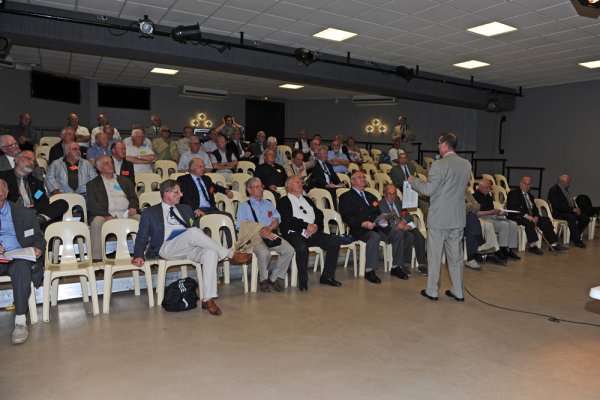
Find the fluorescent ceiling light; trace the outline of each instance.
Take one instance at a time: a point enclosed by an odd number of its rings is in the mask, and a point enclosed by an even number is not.
[[[487,66],[491,64],[475,60],[470,60],[464,62],[453,64],[454,66],[467,69],[472,69]]]
[[[291,84],[283,84],[279,86],[279,88],[288,89],[300,89],[304,87],[303,85]]]
[[[348,39],[357,35],[356,33],[340,30],[332,28],[328,28],[324,30],[313,35],[315,37],[326,39],[334,41],[342,41]]]
[[[584,67],[592,69],[595,68],[600,68],[600,60],[596,60],[598,61],[593,61],[581,63],[578,64]]]
[[[507,25],[497,22],[493,22],[468,29],[467,30],[474,33],[489,37],[517,30],[517,29],[511,26]]]
[[[156,67],[151,70],[151,73],[163,74],[170,75],[174,75],[178,73],[179,71],[179,70],[163,68]]]

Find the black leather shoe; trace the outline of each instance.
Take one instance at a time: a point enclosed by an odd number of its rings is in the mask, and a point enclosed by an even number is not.
[[[513,260],[521,260],[521,257],[516,254],[512,249],[508,249],[505,254],[507,255],[507,257]]]
[[[364,278],[370,282],[373,283],[378,284],[382,283],[381,282],[380,278],[376,275],[375,270],[371,270],[367,272],[366,271]]]
[[[400,279],[407,280],[409,279],[409,275],[400,267],[395,267],[397,268],[392,268],[390,272],[391,274],[392,275],[397,277]]]
[[[427,294],[425,289],[421,290],[421,295],[433,301],[437,301],[438,299],[438,297],[430,296]]]
[[[342,285],[342,283],[338,281],[333,278],[320,278],[320,279],[319,283],[324,285],[335,286],[333,287],[338,287]]]
[[[564,252],[569,250],[569,247],[567,246],[562,245],[558,243],[554,246],[553,245],[554,250],[555,250],[559,252]]]
[[[495,252],[494,255],[499,259],[505,261],[509,258],[508,257],[504,251],[502,250],[504,249],[500,249],[500,250]],[[489,255],[488,256],[489,258]]]
[[[528,252],[538,255],[542,255],[544,254],[543,251],[536,246],[533,246],[528,248]]]
[[[452,290],[446,290],[445,293],[446,296],[453,298],[457,301],[462,302],[464,301],[464,298],[460,298],[454,295],[451,291]]]
[[[303,292],[308,290],[308,283],[306,282],[299,282],[298,287],[300,291],[304,291]]]
[[[574,245],[579,248],[586,248],[586,246],[583,242],[583,241],[580,240],[575,242],[574,241]]]
[[[488,262],[497,265],[504,266],[506,265],[506,261],[499,258],[497,255],[493,254],[488,254],[486,257],[486,262]]]

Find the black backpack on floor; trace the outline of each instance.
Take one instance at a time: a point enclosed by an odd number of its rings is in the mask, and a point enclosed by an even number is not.
[[[167,286],[162,304],[161,304],[165,311],[174,312],[191,310],[197,308],[197,302],[199,298],[196,293],[198,287],[198,283],[190,277],[182,279],[178,279]]]

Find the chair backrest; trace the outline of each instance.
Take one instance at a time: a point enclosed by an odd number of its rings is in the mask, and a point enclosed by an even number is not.
[[[87,224],[87,213],[86,200],[82,195],[74,193],[62,193],[51,196],[49,202],[52,203],[58,200],[64,200],[68,202],[69,207],[63,216],[63,221],[79,221],[83,222]],[[80,208],[82,213],[82,218],[75,217],[73,211],[76,208]]]
[[[337,175],[341,182],[345,184],[348,188],[349,187],[351,186],[351,182],[350,177],[346,174],[341,173],[337,173]]]
[[[390,170],[392,169],[392,165],[388,164],[379,164],[379,169],[382,173],[389,174]]]
[[[494,175],[496,182],[496,184],[504,188],[507,194],[510,190],[510,188],[507,179],[504,175],[500,174],[496,174]]]
[[[493,185],[497,184],[496,183],[494,176],[490,174],[482,174],[482,179],[486,179],[490,181],[491,181],[492,186]]]
[[[377,200],[380,201],[382,197],[382,194],[377,190],[374,188],[368,187],[364,189],[365,191],[370,193],[376,196]]]
[[[554,223],[554,219],[552,215],[552,211],[551,207],[549,203],[542,199],[536,198],[535,200],[534,198],[534,203],[538,209],[540,213],[540,215],[547,217]]]
[[[349,190],[351,189],[349,188],[337,188],[336,191],[336,196],[338,199],[345,193]]]
[[[323,229],[324,233],[331,233],[330,228],[330,224],[334,224],[337,225],[337,232],[332,233],[341,235],[346,234],[346,227],[342,220],[341,215],[336,211],[332,209],[322,209],[323,215],[324,216],[323,221],[324,228]]]
[[[42,169],[43,173],[45,174],[47,170],[48,166],[48,163],[46,159],[42,158],[38,158],[35,160],[40,169]]]
[[[502,203],[499,202],[494,200],[493,203],[494,209],[498,209],[499,210],[503,209],[503,207]]]
[[[363,157],[363,166],[366,165],[370,164],[374,166],[374,161],[372,157],[368,155],[364,156]]]
[[[216,242],[228,248],[227,244],[226,235],[221,235],[222,229],[228,230],[231,234],[231,238],[234,244],[237,240],[237,236],[232,219],[225,215],[221,214],[209,214],[200,218],[199,227],[209,236]],[[206,229],[210,232],[206,233]]]
[[[328,190],[320,188],[312,188],[308,193],[308,195],[318,208],[323,209],[325,208],[334,209],[334,205],[333,200],[331,194]]]
[[[47,151],[49,152],[49,148],[53,146],[61,141],[61,138],[57,136],[45,136],[40,138],[39,143],[39,147],[48,147]]]
[[[359,150],[364,161],[365,156],[366,157],[370,157],[368,150],[365,148],[359,148]]]
[[[46,229],[45,236],[47,244],[45,251],[45,268],[49,270],[86,268],[92,265],[90,234],[88,227],[83,222],[67,221],[61,221],[50,224]]]
[[[275,207],[276,203],[276,202],[274,194],[270,191],[265,189],[263,193],[263,199],[271,201],[271,202]]]
[[[49,146],[38,146],[35,150],[35,155],[36,159],[43,159],[47,161],[48,161],[49,158],[50,148]]]
[[[232,199],[229,199],[226,195],[221,193],[215,192],[214,194],[216,206],[219,210],[229,213],[233,218],[237,218],[236,217],[237,208]]]
[[[237,168],[239,173],[240,172],[241,172],[249,174],[253,176],[255,169],[256,171],[256,166],[253,162],[244,160],[242,161],[238,161]]]
[[[163,180],[169,179],[172,173],[177,173],[178,169],[178,166],[176,162],[171,160],[158,160],[154,162],[154,171],[161,176]]]
[[[417,209],[411,209],[407,211],[414,217],[415,223],[417,227],[422,234],[426,239],[427,235],[427,234],[424,216],[421,209],[419,208],[415,208]]]
[[[226,180],[226,179],[222,174],[216,173],[205,173],[206,176],[210,177],[214,184],[217,184],[225,188],[229,187],[228,186]]]
[[[162,199],[160,193],[161,192],[156,191],[154,192],[148,192],[142,193],[139,197],[139,205],[142,210],[147,207],[161,203]]]
[[[423,167],[428,170],[430,169],[431,165],[434,161],[434,158],[430,157],[423,157]]]
[[[379,161],[380,156],[382,152],[380,149],[371,149],[371,156],[375,163],[377,164]]]
[[[154,191],[158,191],[160,184],[163,180],[161,176],[155,173],[145,172],[135,174],[136,189],[138,193],[138,197],[142,193]]]
[[[117,263],[130,263],[132,258],[132,254],[129,247],[128,241],[135,241],[139,226],[138,221],[128,218],[106,220],[102,226],[101,232],[102,238],[102,257],[104,262]],[[116,250],[114,258],[108,258],[106,252],[106,244],[107,238],[112,239],[112,235],[116,236]]]
[[[375,173],[374,179],[375,187],[380,193],[383,193],[383,189],[386,183],[393,183],[389,175],[382,173]]]
[[[351,162],[350,162],[348,166],[348,170],[349,174],[351,174],[356,171],[360,171],[360,168],[358,164]]]
[[[378,174],[377,168],[374,166],[376,165],[364,163],[362,166],[364,173],[369,175],[372,179],[377,172]]]
[[[402,201],[403,199],[403,195],[401,190],[399,189],[401,188],[396,188],[396,193],[399,200]]]
[[[178,177],[183,176],[189,174],[189,172],[174,172],[169,175],[169,179],[176,180],[177,180]]]
[[[427,181],[427,176],[423,175],[425,174],[417,173],[417,177],[421,180],[423,181]]]
[[[495,201],[496,201],[502,204],[506,204],[507,197],[507,193],[505,189],[501,186],[497,185],[493,185],[491,189],[492,195]]]
[[[292,150],[290,146],[284,145],[278,145],[277,147],[277,151],[279,152],[283,152],[286,156],[289,162],[290,159],[291,161]]]
[[[240,193],[245,192],[245,184],[248,180],[252,178],[252,175],[251,175],[247,173],[235,173],[231,175],[230,181],[232,186],[232,190],[240,192]]]

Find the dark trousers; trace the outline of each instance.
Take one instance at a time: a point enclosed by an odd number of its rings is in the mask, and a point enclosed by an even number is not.
[[[548,217],[540,216],[538,219],[537,227],[541,230],[543,235],[550,244],[556,243],[558,239],[551,221]],[[525,218],[517,218],[519,219],[514,219],[519,225],[523,225],[525,229],[526,234],[528,243],[532,243],[537,242],[538,238],[536,227],[535,223]]]
[[[466,215],[466,225],[464,230],[464,234],[466,242],[467,254],[468,256],[472,256],[478,253],[478,247],[484,243],[484,240],[480,221],[476,214],[469,212]]]
[[[569,213],[555,212],[555,218],[566,220],[570,231],[570,236],[572,241],[575,242],[580,241],[582,233],[588,225],[590,220],[589,217],[583,214],[578,215],[574,213]]]
[[[0,275],[8,275],[11,277],[14,303],[16,308],[16,315],[22,315],[27,313],[28,307],[28,299],[31,293],[31,270],[33,262],[26,260],[16,259],[7,264],[0,264]]]
[[[298,282],[308,282],[308,274],[307,270],[308,266],[309,253],[308,249],[312,246],[319,247],[326,252],[324,263],[324,268],[321,277],[324,279],[335,278],[335,271],[337,264],[340,248],[340,242],[334,236],[318,231],[308,238],[298,234],[291,234],[283,236],[294,248],[296,252],[296,260],[298,271]]]
[[[427,259],[426,258],[425,245],[426,247],[426,240],[419,230],[416,228],[406,232],[413,237],[413,246],[415,250],[415,253],[418,264],[422,265],[426,263]],[[412,252],[407,258],[405,255],[405,261],[411,260]]]
[[[392,244],[392,265],[395,266],[402,267],[405,261],[404,256],[406,252],[404,244],[405,232],[403,231],[389,229],[385,230],[371,230],[358,239],[366,243],[366,252],[365,269],[367,272],[373,269],[376,269],[379,262],[379,242],[382,241]],[[410,246],[412,246],[412,242],[411,240]],[[407,261],[411,261],[409,257]],[[409,240],[413,238],[410,236]]]

